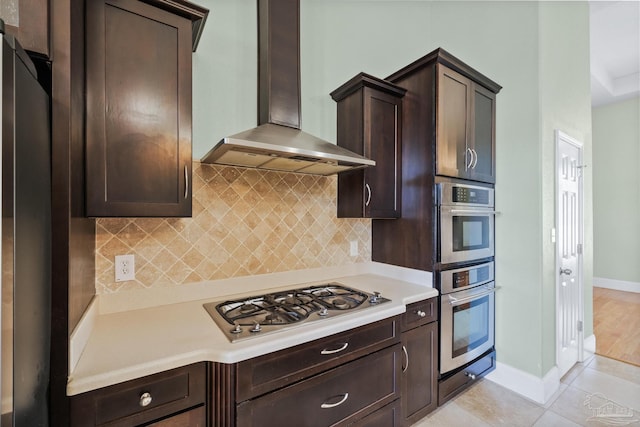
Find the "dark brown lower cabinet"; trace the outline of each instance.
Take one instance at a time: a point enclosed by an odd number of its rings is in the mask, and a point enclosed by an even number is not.
[[[350,426],[357,427],[399,427],[403,425],[400,400],[397,400],[392,403],[378,410],[353,424]]]
[[[205,407],[204,405],[179,414],[175,415],[160,421],[148,425],[148,427],[206,427],[206,414]]]
[[[295,425],[313,427],[348,425],[399,398],[399,382],[397,376],[400,367],[402,350],[400,344],[393,346],[369,355],[290,386],[239,404],[237,408],[237,426],[281,427],[287,425]]]
[[[418,421],[437,407],[437,377],[438,323],[434,322],[405,332],[402,336],[402,342],[406,353],[402,376],[402,395],[403,415],[406,421],[405,425],[409,426]]]
[[[118,384],[71,397],[71,426],[76,427],[105,426],[115,426],[130,427],[150,424],[159,427],[175,427],[179,426],[198,427],[206,425],[207,380],[207,362],[202,362]]]
[[[402,333],[402,342],[404,357],[402,368],[402,414],[405,426],[410,426],[437,408],[438,342],[438,328],[437,315],[433,309],[438,298],[433,298],[426,301],[413,304],[408,307],[403,319],[406,327]]]

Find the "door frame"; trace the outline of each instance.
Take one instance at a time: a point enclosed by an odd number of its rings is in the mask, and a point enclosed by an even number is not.
[[[581,326],[578,330],[577,339],[577,362],[584,362],[584,237],[585,233],[584,228],[584,166],[583,162],[584,156],[584,144],[576,139],[556,128],[555,133],[555,170],[554,174],[555,182],[555,190],[554,201],[555,205],[554,234],[558,230],[560,205],[559,201],[560,193],[559,177],[560,147],[563,142],[575,146],[579,151],[578,207],[579,205],[578,228],[579,235],[578,242],[583,248],[578,253],[577,265],[578,295],[578,321]],[[556,296],[555,324],[556,364],[559,365],[561,346],[559,342],[560,337],[558,329],[559,325],[559,300],[560,302],[559,294],[561,283],[561,279],[558,273],[561,267],[561,260],[559,248],[559,238],[555,238],[555,298]]]

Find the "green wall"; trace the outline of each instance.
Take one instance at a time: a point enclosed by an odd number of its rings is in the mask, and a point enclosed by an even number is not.
[[[593,108],[593,149],[594,155],[593,170],[594,184],[593,188],[594,206],[594,277],[612,279],[637,283],[640,292],[640,169],[640,103],[640,96],[632,99],[609,105]]]
[[[500,362],[541,377],[555,364],[555,336],[553,316],[555,309],[553,250],[549,237],[554,215],[553,156],[553,129],[557,127],[588,144],[590,139],[588,41],[588,5],[584,2],[525,2],[337,0],[301,0],[302,128],[309,132],[335,142],[336,128],[336,107],[328,94],[360,71],[384,77],[438,47],[442,47],[503,86],[497,101],[497,162],[496,207],[502,214],[497,218],[496,247],[496,282],[501,288],[496,297],[496,344]],[[194,57],[194,158],[198,159],[221,137],[256,125],[256,23],[255,0],[200,0],[211,12],[200,46]]]
[[[540,237],[542,241],[542,336],[542,373],[547,372],[556,363],[555,344],[555,328],[556,262],[555,243],[551,242],[550,233],[555,221],[555,129],[560,130],[583,144],[583,164],[592,165],[589,41],[589,8],[587,3],[563,2],[541,2],[539,10],[540,27],[539,40],[540,58],[539,65],[540,72],[539,87],[540,98],[539,109],[540,113],[542,200],[539,209],[542,225]],[[583,264],[584,270],[585,338],[593,333],[592,304],[593,251],[592,236],[592,175],[588,172],[584,176],[584,249]]]

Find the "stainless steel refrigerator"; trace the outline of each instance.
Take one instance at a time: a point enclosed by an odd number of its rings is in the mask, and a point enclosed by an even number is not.
[[[33,62],[12,36],[0,34],[0,143],[1,208],[2,218],[0,225],[1,247],[0,255],[2,304],[0,309],[1,337],[0,372],[1,426],[48,426],[48,397],[50,344],[51,282],[51,198],[50,107],[49,96],[39,83]],[[0,31],[5,26],[0,19]]]

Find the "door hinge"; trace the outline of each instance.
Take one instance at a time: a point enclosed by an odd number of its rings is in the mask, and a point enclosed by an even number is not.
[[[577,246],[577,253],[579,254],[583,254],[583,244],[581,243],[580,242]]]
[[[578,321],[577,324],[577,331],[579,332],[583,332],[583,321]]]

